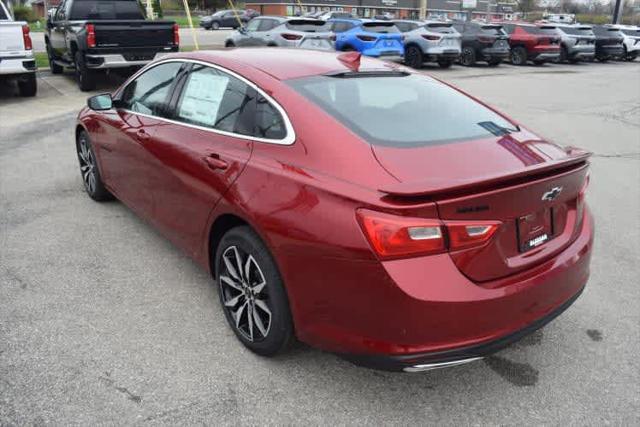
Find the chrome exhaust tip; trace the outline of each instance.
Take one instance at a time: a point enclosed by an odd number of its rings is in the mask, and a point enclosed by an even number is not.
[[[406,367],[402,371],[412,373],[426,371],[444,368],[456,366],[473,362],[479,360],[483,359],[483,357],[474,357],[444,362],[422,364]]]

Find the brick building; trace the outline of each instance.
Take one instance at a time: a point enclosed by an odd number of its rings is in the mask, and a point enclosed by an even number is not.
[[[302,12],[329,11],[341,11],[350,12],[361,17],[372,17],[376,15],[391,14],[398,18],[418,18],[420,0],[299,0],[302,7]],[[470,12],[472,18],[486,18],[488,13],[490,19],[514,19],[515,3],[509,0],[478,0],[476,8],[472,10],[463,10],[461,0],[427,0],[427,9],[430,17],[445,17],[451,19],[465,19]],[[264,15],[279,15],[290,16],[301,12],[297,0],[245,0],[246,8],[253,9]]]

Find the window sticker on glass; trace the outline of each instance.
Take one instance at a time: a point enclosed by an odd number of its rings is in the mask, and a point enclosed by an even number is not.
[[[229,82],[228,76],[221,75],[214,70],[206,68],[193,72],[190,76],[184,91],[178,113],[179,117],[191,123],[210,127],[214,127],[222,99]]]

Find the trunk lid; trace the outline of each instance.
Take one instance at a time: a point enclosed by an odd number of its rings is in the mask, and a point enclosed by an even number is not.
[[[561,251],[575,239],[581,216],[578,196],[586,180],[588,153],[576,150],[566,150],[542,140],[527,132],[518,133],[450,144],[410,148],[373,146],[374,153],[383,167],[398,179],[399,183],[379,189],[392,197],[435,201],[442,221],[499,221],[502,225],[486,245],[449,253],[462,274],[477,282],[493,280],[519,272],[545,260]]]

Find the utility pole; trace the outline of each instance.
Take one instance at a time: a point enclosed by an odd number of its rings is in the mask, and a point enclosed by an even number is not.
[[[616,0],[615,6],[613,14],[613,24],[618,24],[620,23],[623,9],[623,0]]]
[[[425,20],[427,15],[427,0],[420,0],[419,15],[419,19],[421,20]]]

